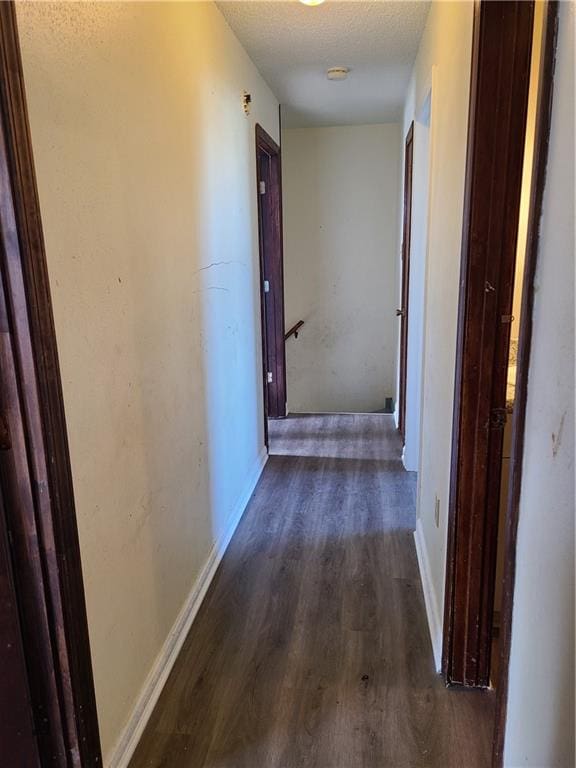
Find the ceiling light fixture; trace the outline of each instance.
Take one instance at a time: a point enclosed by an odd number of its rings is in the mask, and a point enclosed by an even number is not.
[[[308,6],[312,6],[311,7],[320,5],[326,0],[300,0],[301,3]]]
[[[346,79],[349,73],[349,68],[341,66],[331,67],[331,68],[327,70],[326,75],[329,80],[334,81],[341,81]]]

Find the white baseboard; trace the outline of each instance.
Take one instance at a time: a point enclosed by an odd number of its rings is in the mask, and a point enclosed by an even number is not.
[[[437,672],[441,672],[442,646],[442,619],[432,581],[429,560],[426,545],[420,518],[416,523],[416,528],[414,535],[417,556],[426,609],[429,630],[436,670]]]
[[[127,768],[160,695],[218,567],[249,501],[268,459],[267,448],[263,448],[247,481],[246,486],[232,512],[225,532],[214,545],[204,566],[195,582],[148,675],[128,722],[115,746],[104,761],[105,768]]]
[[[419,467],[418,466],[418,461],[414,462],[412,457],[407,454],[406,444],[405,442],[402,454],[402,462],[405,470],[409,472],[417,472]]]

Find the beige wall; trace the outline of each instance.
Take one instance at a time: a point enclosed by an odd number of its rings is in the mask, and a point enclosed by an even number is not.
[[[419,116],[423,104],[431,91],[429,213],[423,325],[424,329],[423,374],[425,384],[422,388],[417,515],[417,539],[424,582],[427,609],[437,665],[440,659],[447,531],[447,523],[459,282],[472,39],[473,2],[432,2],[413,72],[404,115],[404,136],[412,120]],[[435,522],[435,497],[440,501],[439,527]]]
[[[277,102],[213,4],[88,3],[18,4],[18,16],[66,406],[103,752],[110,756],[163,644],[215,543],[221,542],[262,462],[263,447],[254,141],[254,125],[257,120],[277,139]],[[243,89],[252,93],[252,116],[245,117],[241,103]]]
[[[370,412],[384,408],[386,397],[395,398],[397,329],[396,302],[400,152],[400,128],[398,124],[292,129],[283,131],[283,165],[285,265],[285,312],[287,327],[302,319],[306,322],[297,340],[291,338],[287,344],[287,389],[289,410],[299,412],[337,411],[344,412]]]
[[[574,654],[575,602],[574,579],[574,275],[574,40],[575,6],[571,3],[561,3],[549,155],[535,286],[532,347],[529,376],[524,457],[518,533],[507,722],[504,765],[510,768],[527,765],[533,768],[568,768],[574,765]]]

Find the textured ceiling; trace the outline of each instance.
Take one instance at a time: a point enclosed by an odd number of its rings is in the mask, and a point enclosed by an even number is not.
[[[286,127],[379,123],[399,120],[407,86],[430,4],[421,0],[398,2],[383,0],[375,2],[328,0],[318,7],[308,7],[295,0],[267,0],[226,0],[216,4],[283,106],[283,120]],[[328,82],[325,72],[331,66],[345,66],[350,68],[348,79],[342,82]]]

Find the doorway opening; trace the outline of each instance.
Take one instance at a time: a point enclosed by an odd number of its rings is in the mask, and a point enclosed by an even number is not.
[[[399,371],[398,418],[398,428],[404,444],[405,442],[406,404],[407,394],[408,335],[409,307],[411,234],[412,224],[413,143],[414,135],[414,122],[412,122],[405,140],[404,165],[403,220],[402,255],[401,299],[401,307],[395,312],[400,318],[400,348]]]
[[[513,281],[512,316],[509,325],[509,352],[506,369],[506,421],[503,431],[503,436],[497,541],[492,647],[490,671],[490,682],[492,687],[497,687],[503,595],[503,582],[506,557],[505,541],[506,517],[511,477],[512,443],[512,428],[516,403],[516,388],[519,340],[522,324],[522,299],[528,242],[528,233],[532,180],[534,164],[536,118],[538,95],[542,86],[540,64],[542,54],[544,19],[544,3],[536,3],[535,7],[527,117],[517,242]]]
[[[392,415],[397,400],[398,290],[399,209],[401,192],[400,173],[403,140],[401,123],[384,121],[364,124],[302,124],[293,113],[287,112],[282,131],[284,202],[286,326],[301,325],[298,339],[290,339],[286,344],[288,409],[291,414],[347,413]]]
[[[268,418],[282,418],[286,416],[286,365],[285,342],[283,252],[282,231],[282,200],[281,159],[280,148],[261,126],[256,125],[256,148],[260,271],[260,291],[261,307],[265,443],[268,447]]]
[[[515,543],[524,428],[536,245],[549,127],[549,110],[554,52],[555,3],[481,3],[475,16],[460,300],[458,334],[446,582],[442,670],[449,685],[498,689],[494,744],[494,765],[501,765],[512,608]],[[496,94],[493,73],[498,72]]]

